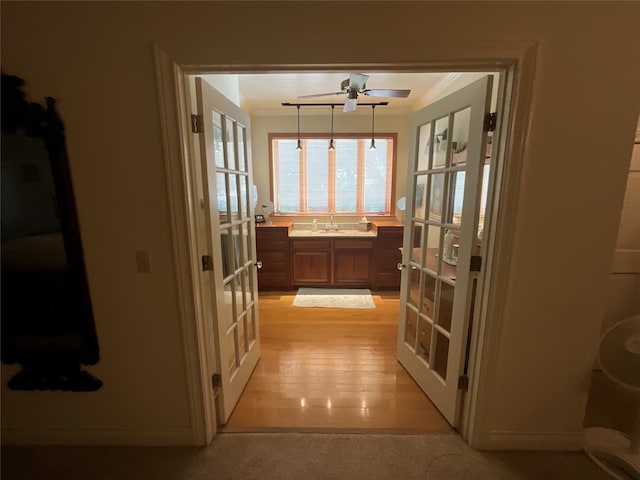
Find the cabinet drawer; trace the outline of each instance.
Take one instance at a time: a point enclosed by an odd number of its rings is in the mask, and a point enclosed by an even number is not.
[[[256,228],[256,248],[259,250],[284,250],[288,249],[288,228],[278,228],[274,227],[270,228]]]
[[[405,337],[405,341],[412,349],[415,348],[416,335],[417,331],[417,316],[415,312],[411,309],[407,309],[406,312]]]
[[[321,250],[319,251],[331,250],[331,239],[323,239],[305,240],[297,239],[292,241],[292,248],[295,250]]]
[[[398,290],[400,288],[401,280],[401,273],[398,271],[394,272],[375,272],[373,281],[374,289]]]
[[[402,241],[403,233],[403,227],[378,227],[377,234],[377,238],[380,239],[398,240]]]
[[[258,271],[258,290],[286,290],[290,289],[290,278],[288,273],[273,273]]]
[[[267,240],[270,239],[280,239],[288,237],[288,227],[256,227],[256,235],[258,238]]]
[[[337,239],[334,244],[336,250],[341,249],[372,249],[372,239]]]
[[[403,240],[403,229],[396,229],[392,230],[379,228],[378,233],[375,244],[377,248],[386,248],[401,247]]]
[[[257,260],[263,262],[263,264],[270,263],[288,263],[288,252],[284,251],[257,251]]]
[[[286,252],[259,252],[257,260],[262,262],[262,269],[258,272],[289,272],[289,263],[288,256]]]
[[[422,313],[431,319],[434,319],[434,302],[425,296],[423,302],[422,310],[421,314]]]

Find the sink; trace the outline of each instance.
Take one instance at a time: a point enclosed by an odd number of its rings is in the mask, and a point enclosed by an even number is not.
[[[306,229],[299,229],[293,228],[288,235],[291,237],[375,237],[375,234],[371,231],[364,231],[348,229],[340,230],[326,230],[319,228],[316,232]]]
[[[313,231],[314,224],[310,223],[302,222],[300,223],[294,223],[293,227],[289,232],[289,237],[374,237],[377,235],[372,231],[363,231],[357,223],[316,223],[317,231]],[[337,227],[339,229],[329,228],[324,227]]]

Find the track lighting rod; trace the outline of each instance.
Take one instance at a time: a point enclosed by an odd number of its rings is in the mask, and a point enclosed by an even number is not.
[[[304,104],[296,103],[282,102],[281,106],[292,106],[300,108],[300,107],[313,106],[343,106],[345,103],[302,103]],[[379,102],[377,103],[358,103],[357,106],[386,106],[390,102]]]

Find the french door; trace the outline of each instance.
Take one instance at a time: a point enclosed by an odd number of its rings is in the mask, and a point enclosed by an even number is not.
[[[203,256],[203,269],[210,270],[211,281],[202,283],[210,286],[214,306],[211,319],[215,340],[214,350],[216,354],[214,382],[218,387],[218,423],[226,423],[260,357],[260,346],[254,221],[250,201],[250,187],[253,183],[250,153],[250,126],[249,115],[200,78],[196,78],[196,92],[198,115],[203,125],[200,141],[206,232],[208,253]]]
[[[468,333],[474,293],[479,247],[479,215],[481,204],[486,141],[485,120],[490,108],[491,76],[486,76],[412,115],[411,124],[407,195],[407,213],[405,220],[402,264],[403,274],[397,348],[398,359],[451,425],[457,426],[461,396],[459,386],[464,370]]]

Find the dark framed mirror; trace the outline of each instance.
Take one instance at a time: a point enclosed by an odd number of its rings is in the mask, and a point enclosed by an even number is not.
[[[83,369],[82,365],[95,365],[99,359],[99,349],[87,279],[65,141],[64,125],[55,108],[55,99],[47,97],[44,105],[28,101],[23,90],[24,82],[21,78],[2,72],[1,202],[1,359],[3,363],[20,364],[23,369],[7,381],[13,390],[45,390],[96,391],[103,383]]]

